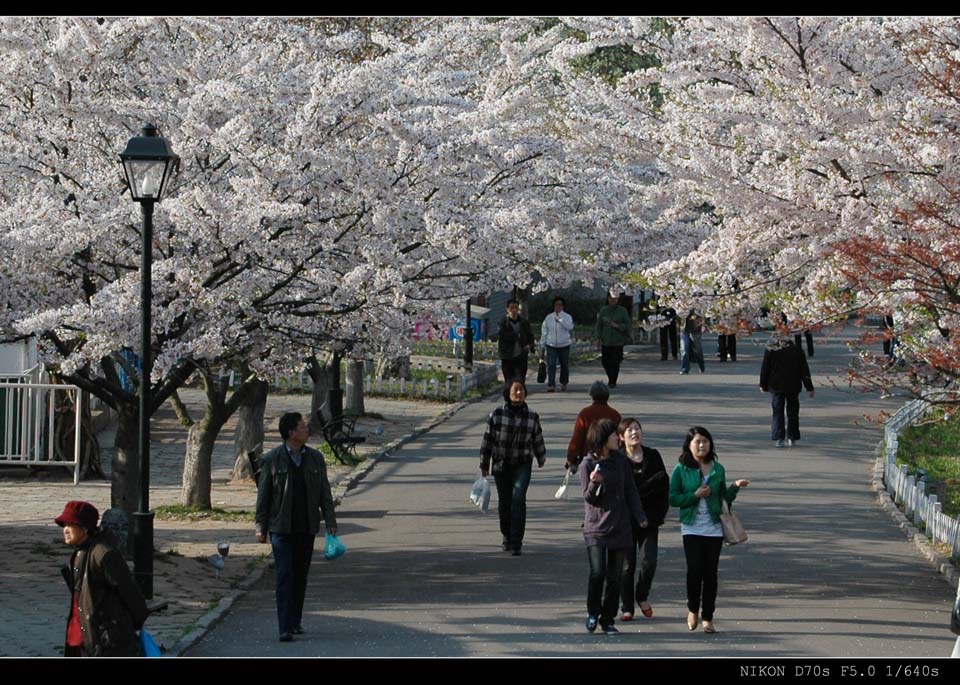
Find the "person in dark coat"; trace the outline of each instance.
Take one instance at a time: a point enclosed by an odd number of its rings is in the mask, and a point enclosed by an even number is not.
[[[604,633],[612,635],[618,632],[614,625],[620,594],[620,584],[624,559],[633,542],[631,518],[639,527],[647,527],[647,519],[626,458],[618,448],[617,424],[607,419],[602,419],[593,423],[588,431],[587,442],[590,452],[581,463],[579,472],[585,504],[583,534],[587,549],[589,568],[586,629],[593,633],[599,625]]]
[[[684,322],[684,327],[681,337],[680,351],[681,355],[681,374],[685,375],[689,373],[691,362],[696,363],[701,373],[705,373],[705,363],[702,344],[702,334],[705,328],[702,318],[691,309]]]
[[[587,453],[587,432],[594,421],[601,419],[611,419],[616,425],[621,421],[621,414],[608,404],[610,394],[608,386],[604,382],[597,380],[591,385],[589,393],[592,400],[592,404],[582,409],[578,414],[571,439],[568,446],[565,468],[569,470],[576,469],[579,465],[581,460]]]
[[[528,364],[528,355],[534,345],[534,338],[529,321],[519,315],[519,302],[512,298],[507,305],[507,316],[500,322],[498,332],[489,339],[498,343],[498,354],[500,359],[504,382],[508,383],[514,380],[519,380],[525,383]]]
[[[284,443],[262,456],[255,515],[256,540],[265,544],[269,538],[274,554],[276,585],[275,589],[280,641],[289,642],[294,634],[303,634],[302,613],[315,539],[320,527],[321,511],[327,534],[336,535],[337,525],[333,500],[323,454],[305,445],[310,433],[301,414],[289,411],[279,420],[279,430]]]
[[[82,501],[69,501],[55,522],[63,528],[64,542],[74,547],[69,564],[61,570],[71,592],[71,605],[67,620],[64,656],[77,657],[142,656],[137,632],[143,625],[149,613],[143,595],[136,585],[120,552],[116,550],[114,537],[109,531],[96,529],[100,513],[92,504]]]
[[[800,440],[799,419],[799,396],[802,386],[806,388],[811,399],[815,393],[807,360],[802,350],[788,337],[778,332],[774,332],[765,350],[761,369],[759,386],[762,392],[770,392],[772,396],[772,412],[771,435],[777,447],[792,446]],[[784,419],[784,410],[786,410],[786,423]]]
[[[668,358],[668,345],[674,361],[678,358],[679,345],[678,340],[678,332],[677,313],[675,309],[671,307],[666,307],[660,313],[665,319],[666,323],[660,327],[659,336],[659,340],[661,355],[661,361],[666,361]]]
[[[653,610],[648,601],[654,575],[657,567],[659,527],[663,524],[669,508],[669,478],[659,451],[642,444],[643,434],[641,425],[636,418],[624,418],[619,424],[617,430],[625,454],[629,461],[633,477],[648,523],[646,527],[633,526],[633,544],[627,553],[621,581],[621,621],[633,621],[636,601],[645,617],[652,618]],[[639,569],[637,564],[638,552],[640,559]],[[635,573],[637,577],[634,585]]]

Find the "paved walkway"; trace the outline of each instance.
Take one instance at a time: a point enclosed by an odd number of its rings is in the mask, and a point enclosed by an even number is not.
[[[29,475],[26,470],[0,468],[0,536],[5,544],[0,563],[0,656],[54,656],[61,653],[69,597],[58,570],[69,559],[69,549],[63,544],[61,530],[52,522],[68,499],[86,499],[102,512],[110,506],[110,486],[108,481],[83,482],[75,487],[67,469]],[[168,601],[170,609],[149,619],[148,628],[168,647],[173,645],[222,598],[235,592],[241,582],[266,563],[269,547],[256,544],[251,522],[155,521],[155,599]],[[179,502],[184,454],[185,432],[166,405],[152,421],[151,507]],[[372,451],[429,423],[448,408],[448,404],[366,399],[366,411],[382,414],[384,420],[362,419],[358,426],[372,432],[360,451]],[[234,417],[222,431],[213,454],[212,506],[230,511],[255,509],[256,490],[252,481],[232,483]],[[270,395],[265,416],[267,446],[280,443],[276,427],[279,416],[287,410],[309,412],[310,395]],[[229,541],[232,549],[219,579],[208,560],[219,541]],[[188,390],[180,394],[198,418],[203,402],[201,392]],[[113,435],[101,434],[103,465],[109,472]],[[335,468],[330,478],[335,484],[350,471],[344,467]]]
[[[749,477],[754,483],[738,498],[738,509],[752,538],[748,544],[723,550],[716,636],[688,632],[685,625],[684,562],[675,510],[661,532],[660,563],[651,599],[656,617],[620,625],[623,634],[615,638],[588,635],[583,628],[587,566],[581,533],[582,505],[577,500],[557,501],[551,497],[561,479],[563,455],[576,412],[587,402],[588,383],[601,375],[598,364],[575,368],[569,394],[546,394],[536,388],[529,402],[543,417],[548,450],[548,466],[535,472],[529,494],[527,533],[521,558],[502,554],[495,512],[482,516],[466,499],[476,472],[484,419],[492,404],[473,404],[378,465],[345,499],[337,517],[348,554],[332,563],[315,556],[304,621],[307,634],[288,644],[277,643],[272,572],[267,575],[188,656],[248,655],[253,634],[259,655],[336,656],[561,656],[591,654],[662,656],[948,656],[955,640],[947,628],[954,590],[926,564],[880,508],[869,484],[880,430],[860,417],[897,406],[896,400],[880,401],[845,389],[837,371],[850,357],[839,336],[820,338],[811,366],[818,391],[815,400],[801,399],[802,443],[792,450],[775,450],[769,438],[769,397],[756,389],[763,343],[742,340],[737,363],[708,362],[706,375],[679,376],[676,362],[660,362],[658,351],[645,346],[628,355],[621,383],[610,402],[623,414],[641,418],[647,444],[660,449],[670,469],[677,459],[685,430],[695,422],[711,429],[730,478]],[[828,377],[836,378],[842,387],[831,388]]]

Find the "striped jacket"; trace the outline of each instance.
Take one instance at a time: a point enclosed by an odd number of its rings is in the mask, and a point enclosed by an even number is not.
[[[513,465],[529,463],[536,457],[539,466],[544,465],[546,452],[538,413],[530,410],[525,403],[517,408],[508,402],[491,411],[481,447],[481,468],[484,472],[489,470],[491,458],[494,464],[494,470],[498,470],[504,464]]]

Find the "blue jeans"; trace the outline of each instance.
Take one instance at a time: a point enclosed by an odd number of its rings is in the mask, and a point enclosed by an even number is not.
[[[598,545],[591,545],[586,547],[589,565],[587,608],[588,614],[597,616],[601,626],[613,625],[615,620],[620,594],[620,588],[622,569],[627,549],[613,549]]]
[[[528,463],[512,465],[504,464],[500,470],[494,472],[494,477],[497,488],[500,528],[503,538],[503,544],[510,549],[521,549],[525,530],[526,508],[526,494],[530,482],[532,470],[532,462]]]
[[[552,388],[556,386],[556,371],[558,360],[560,365],[560,385],[567,385],[569,381],[569,363],[570,347],[556,347],[546,346],[547,355],[548,377],[548,387]]]
[[[771,391],[772,399],[772,417],[771,430],[772,440],[781,440],[785,438],[800,440],[799,419],[799,393],[779,393]],[[784,420],[784,410],[786,410],[786,426]]]
[[[298,533],[286,534],[270,533],[275,563],[276,587],[276,599],[279,629],[279,633],[289,633],[301,624],[307,579],[312,558],[315,536],[308,533]]]

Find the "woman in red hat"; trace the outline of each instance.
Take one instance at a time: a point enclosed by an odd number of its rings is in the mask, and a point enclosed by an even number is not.
[[[63,528],[65,543],[75,548],[69,564],[61,569],[72,595],[66,631],[64,656],[141,656],[137,633],[147,618],[148,611],[144,598],[133,580],[123,557],[114,547],[112,535],[107,531],[97,529],[99,513],[91,503],[80,501],[70,501],[55,522]]]

